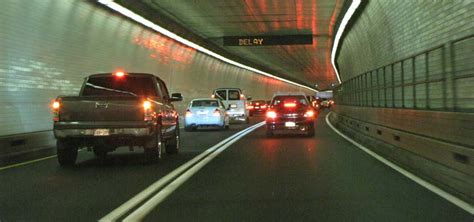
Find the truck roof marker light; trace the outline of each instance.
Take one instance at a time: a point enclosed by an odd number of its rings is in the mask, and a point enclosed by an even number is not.
[[[214,52],[203,47],[180,36],[150,21],[137,14],[115,2],[112,0],[98,0],[98,2],[123,15],[133,20],[170,38],[187,46],[195,49],[203,53],[227,63],[238,67],[244,69],[275,79],[279,80],[283,82],[291,84],[316,92],[319,92],[313,88],[279,77],[257,69],[237,62]]]
[[[122,77],[126,74],[122,71],[117,71],[116,73],[115,71],[115,76],[120,77]]]
[[[336,63],[335,58],[339,43],[345,28],[354,13],[360,5],[361,4],[361,0],[353,0],[350,6],[346,12],[340,24],[335,37],[334,39],[333,46],[331,52],[331,62],[337,77],[338,83],[341,83],[341,80],[340,75],[336,66]]]

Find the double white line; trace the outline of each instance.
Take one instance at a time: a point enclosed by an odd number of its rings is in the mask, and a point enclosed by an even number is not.
[[[261,122],[239,132],[211,147],[191,160],[182,165],[151,185],[147,188],[117,208],[98,221],[103,222],[116,221],[135,208],[123,221],[140,221],[168,196],[193,175],[223,151],[244,136],[265,124],[265,122]]]

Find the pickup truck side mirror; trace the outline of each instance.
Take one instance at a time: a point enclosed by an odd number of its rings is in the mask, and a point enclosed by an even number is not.
[[[170,100],[171,102],[182,101],[183,99],[182,95],[180,94],[182,93],[172,93]]]

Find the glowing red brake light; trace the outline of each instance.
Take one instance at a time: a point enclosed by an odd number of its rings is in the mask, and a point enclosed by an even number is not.
[[[272,119],[276,118],[277,115],[275,111],[268,111],[266,114],[267,118],[272,118]]]
[[[304,114],[304,117],[314,117],[315,113],[313,112],[315,111],[309,110]]]
[[[291,108],[296,107],[296,103],[286,103],[285,102],[284,107],[289,108]]]
[[[249,109],[254,109],[254,106],[250,105],[249,106],[248,104],[247,109],[251,110]]]
[[[261,108],[264,109],[268,107],[266,105],[262,105]]]

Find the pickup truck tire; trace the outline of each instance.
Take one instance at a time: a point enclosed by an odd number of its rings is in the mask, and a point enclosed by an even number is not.
[[[169,154],[176,154],[179,152],[180,144],[180,132],[179,127],[176,127],[176,129],[173,136],[166,142],[166,153]]]
[[[77,158],[77,154],[78,152],[77,147],[73,144],[69,142],[64,140],[58,139],[57,142],[57,153],[58,161],[61,166],[71,166],[75,164]]]
[[[144,145],[144,152],[146,156],[148,162],[157,162],[161,159],[162,155],[162,151],[163,145],[161,131],[161,127],[157,127],[157,133],[146,141]]]

